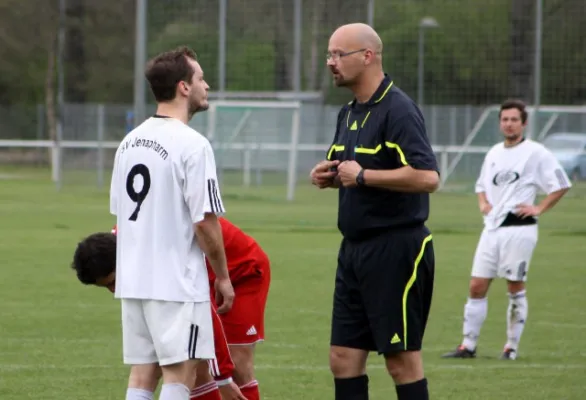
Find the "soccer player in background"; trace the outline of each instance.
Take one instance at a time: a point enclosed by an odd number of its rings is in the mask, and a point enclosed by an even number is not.
[[[204,254],[217,277],[215,283],[220,313],[227,312],[232,306],[234,292],[228,273],[220,225],[216,217],[225,212],[217,182],[214,154],[209,140],[186,124],[195,113],[208,109],[207,95],[208,87],[194,52],[184,47],[158,55],[147,63],[146,76],[157,103],[156,114],[142,123],[123,139],[115,154],[110,193],[110,212],[117,217],[119,232],[117,240],[115,297],[121,300],[124,363],[131,365],[126,400],[151,400],[154,395],[151,389],[158,381],[158,372],[161,367],[163,383],[160,395],[160,400],[189,400],[197,361],[214,359],[214,345],[208,276]]]
[[[210,366],[224,399],[232,399],[235,392],[227,393],[230,388],[223,389],[232,377],[240,389],[242,394],[249,400],[260,399],[258,384],[254,375],[254,343],[264,340],[264,313],[270,281],[270,265],[268,257],[257,242],[225,218],[220,218],[229,272],[236,294],[233,307],[230,311],[219,316],[220,327],[214,322],[214,336],[216,347],[216,361],[210,362]],[[76,249],[72,266],[77,271],[80,282],[106,287],[112,291],[115,286],[114,276],[116,239],[113,235],[98,233],[89,236],[80,242]],[[196,386],[192,393],[192,399],[203,400],[215,400],[220,398],[214,397],[214,382],[201,371],[199,367]],[[230,348],[223,351],[218,346],[226,342],[226,337]],[[214,278],[210,270],[210,287],[214,287]],[[115,227],[111,234],[118,234]],[[233,358],[235,366],[231,368]]]
[[[425,224],[429,214],[429,193],[436,190],[439,182],[437,162],[426,133],[423,117],[416,104],[396,86],[383,69],[382,60],[383,46],[379,36],[369,25],[351,24],[338,28],[329,40],[327,65],[331,69],[336,86],[350,89],[355,99],[340,109],[333,142],[325,160],[316,165],[311,173],[312,183],[320,188],[332,187],[339,190],[338,226],[343,236],[339,252],[335,283],[330,348],[330,367],[334,377],[335,400],[367,400],[369,396],[366,363],[369,352],[374,351],[384,356],[388,372],[394,380],[398,400],[427,400],[429,396],[421,354],[422,344],[432,298],[435,264],[432,236]]]
[[[463,341],[454,351],[444,354],[443,358],[472,358],[476,356],[476,350],[481,328],[487,315],[487,294],[493,278],[501,278],[507,281],[509,303],[507,311],[507,340],[500,358],[507,360],[516,359],[520,339],[527,320],[528,306],[525,284],[530,263],[538,238],[538,217],[553,207],[570,190],[571,184],[564,170],[551,152],[542,145],[524,137],[528,114],[524,102],[517,100],[507,100],[501,106],[499,114],[500,127],[504,140],[492,147],[486,155],[475,188],[478,198],[479,209],[484,218],[484,225],[473,260],[468,300],[464,308]],[[538,189],[548,195],[538,204],[534,205]]]

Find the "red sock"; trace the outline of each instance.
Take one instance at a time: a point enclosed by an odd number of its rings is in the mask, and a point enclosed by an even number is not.
[[[258,384],[259,383],[255,380],[252,381],[240,387],[240,389],[242,393],[247,399],[248,400],[260,400],[260,394]]]
[[[218,387],[216,382],[211,382],[197,387],[192,390],[190,400],[222,400]]]

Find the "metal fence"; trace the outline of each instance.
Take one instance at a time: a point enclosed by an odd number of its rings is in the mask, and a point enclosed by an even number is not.
[[[322,159],[331,141],[339,107],[325,104],[304,104],[300,101],[298,127],[294,127],[296,107],[283,107],[285,102],[238,102],[224,101],[220,108],[214,100],[209,111],[197,115],[190,123],[196,129],[209,137],[216,150],[216,156],[220,177],[230,176],[229,182],[248,185],[279,184],[285,187],[285,177],[289,177],[289,194],[298,176],[306,176],[314,164]],[[132,128],[131,105],[87,104],[68,104],[64,107],[63,136],[59,161],[51,159],[52,152],[46,150],[53,141],[36,142],[43,139],[45,127],[43,121],[45,113],[43,107],[37,107],[38,124],[30,141],[13,137],[0,136],[0,163],[23,164],[51,164],[58,162],[59,173],[55,178],[59,180],[59,185],[77,183],[104,185],[104,177],[109,175],[116,146]],[[427,106],[423,109],[430,139],[436,149],[444,181],[453,187],[466,182],[467,188],[478,173],[486,149],[500,139],[498,128],[498,107],[469,106]],[[586,132],[586,107],[566,106],[541,106],[536,121],[536,139],[541,140],[551,133],[562,132]]]
[[[338,25],[351,22],[368,22],[376,28],[384,43],[383,60],[385,69],[399,86],[419,103],[425,113],[429,137],[435,145],[488,145],[499,138],[493,114],[485,115],[487,108],[509,97],[519,97],[536,106],[576,106],[584,103],[586,89],[586,42],[583,27],[586,23],[582,0],[488,0],[481,2],[465,0],[354,0],[211,0],[195,2],[191,0],[49,0],[42,2],[0,0],[0,38],[0,139],[83,140],[94,136],[100,120],[108,139],[116,140],[151,111],[153,102],[142,75],[145,60],[157,53],[184,43],[196,49],[214,98],[302,100],[300,142],[312,144],[330,142],[337,108],[352,96],[347,90],[335,88],[324,62],[329,37]],[[583,113],[560,108],[553,119],[549,111],[537,111],[529,127],[532,134],[565,130],[586,132]],[[47,152],[0,151],[0,162],[48,163]],[[255,158],[262,168],[278,168],[280,156],[267,154]],[[322,154],[307,152],[300,157],[299,168],[304,169]],[[72,149],[63,159],[76,167],[83,161]],[[456,170],[467,171],[477,166],[477,162],[466,163],[461,155]],[[228,167],[237,168],[236,154],[227,158]],[[205,113],[193,120],[196,127],[206,123]],[[289,131],[271,132],[280,141]]]
[[[131,103],[136,95],[152,101],[148,91],[137,91],[145,85],[140,71],[148,57],[180,44],[188,44],[197,51],[213,91],[266,92],[319,92],[328,102],[337,103],[349,96],[347,92],[333,88],[325,63],[328,38],[337,26],[350,22],[370,22],[383,39],[385,67],[399,85],[421,104],[494,104],[511,95],[546,104],[582,104],[586,88],[586,72],[582,66],[586,60],[586,46],[582,28],[586,20],[582,0],[488,0],[480,2],[465,0],[356,0],[211,0],[195,2],[191,0],[49,0],[40,3],[15,0],[0,0],[0,24],[5,28],[0,46],[1,104],[43,102],[63,89],[63,102]]]

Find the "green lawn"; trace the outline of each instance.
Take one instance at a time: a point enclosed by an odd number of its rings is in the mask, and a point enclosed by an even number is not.
[[[81,286],[68,266],[77,240],[92,232],[110,229],[114,222],[108,211],[108,194],[90,185],[65,186],[58,194],[45,172],[0,168],[0,174],[18,174],[21,178],[0,180],[0,253],[3,259],[0,274],[0,399],[86,400],[124,398],[127,369],[122,363],[119,305],[106,290]],[[539,244],[529,274],[529,317],[517,361],[505,362],[497,360],[505,340],[506,289],[503,282],[496,282],[490,295],[489,315],[483,328],[477,360],[443,360],[439,356],[459,343],[472,256],[482,224],[473,195],[440,193],[433,195],[430,225],[434,235],[437,262],[435,295],[425,342],[424,358],[432,399],[541,399],[584,399],[586,368],[586,312],[583,305],[586,261],[586,189],[583,185],[542,219]],[[335,193],[300,185],[295,203],[284,203],[285,185],[274,187],[224,187],[223,192],[229,218],[258,239],[272,259],[272,285],[267,308],[267,341],[258,347],[257,373],[264,399],[281,400],[303,399],[332,400],[333,387],[328,365],[328,341],[331,301],[337,249],[340,239],[335,223]],[[371,399],[395,399],[394,389],[380,359],[373,355],[370,361]]]

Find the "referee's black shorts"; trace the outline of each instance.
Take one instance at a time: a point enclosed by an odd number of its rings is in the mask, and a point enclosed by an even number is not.
[[[339,253],[335,284],[331,338],[331,345],[355,348],[377,352],[385,355],[403,351],[415,351],[421,349],[425,329],[431,305],[434,280],[435,259],[430,231],[424,226],[392,230],[361,241],[350,241],[343,238]]]

